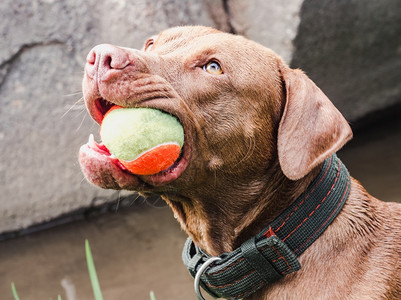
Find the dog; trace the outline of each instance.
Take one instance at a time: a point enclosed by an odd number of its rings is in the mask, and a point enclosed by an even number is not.
[[[185,140],[179,160],[167,170],[154,175],[137,176],[122,169],[114,157],[92,139],[80,148],[79,157],[81,168],[88,181],[101,188],[134,190],[144,194],[154,193],[162,196],[189,237],[188,252],[183,257],[192,275],[200,278],[198,284],[213,296],[239,299],[401,299],[401,204],[382,202],[369,195],[359,182],[351,177],[335,154],[353,135],[346,120],[325,95],[302,71],[289,68],[273,51],[243,37],[200,26],[170,28],[148,39],[141,50],[99,44],[88,53],[83,84],[83,94],[88,111],[94,120],[100,124],[106,112],[114,105],[125,107],[149,107],[159,109],[176,117],[184,128]],[[229,269],[233,271],[224,284],[214,284],[204,276],[214,279]],[[256,277],[246,290],[225,291],[237,283]],[[287,243],[293,233],[305,241],[298,246]],[[219,263],[234,254],[241,255],[222,267]],[[304,228],[312,217],[317,219],[310,224],[315,229],[311,234]],[[327,176],[333,179],[326,189],[321,187]],[[299,213],[292,228],[282,229]],[[249,268],[242,275],[236,264]],[[301,213],[302,208],[312,202],[310,210]],[[330,200],[334,208],[322,209]],[[325,193],[313,200],[311,194]],[[236,271],[239,277],[230,279]],[[285,230],[292,232],[283,236]]]

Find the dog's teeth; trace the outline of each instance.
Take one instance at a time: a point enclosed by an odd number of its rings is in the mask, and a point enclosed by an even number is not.
[[[95,147],[95,143],[93,134],[90,134],[89,137],[88,141],[88,145],[93,147],[94,145]]]

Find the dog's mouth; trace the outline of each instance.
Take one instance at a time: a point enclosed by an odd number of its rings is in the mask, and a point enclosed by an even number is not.
[[[103,188],[138,190],[138,191],[149,190],[153,186],[163,186],[172,182],[179,178],[188,166],[191,154],[190,140],[186,133],[185,127],[183,124],[185,135],[184,145],[178,158],[169,168],[152,175],[137,175],[128,171],[119,160],[112,155],[103,143],[97,143],[94,139],[93,135],[91,134],[87,143],[81,146],[79,156],[81,167],[86,177],[90,182]],[[103,98],[98,98],[92,101],[87,101],[87,107],[90,114],[95,121],[100,125],[105,115],[115,104]],[[151,101],[147,101],[143,106],[158,109],[157,105],[152,105]],[[164,111],[174,116],[182,123],[178,114],[171,111]]]

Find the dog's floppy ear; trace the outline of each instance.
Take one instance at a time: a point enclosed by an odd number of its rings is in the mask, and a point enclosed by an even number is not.
[[[286,101],[282,117],[279,125],[278,134],[278,154],[280,165],[284,174],[291,180],[297,180],[303,177],[319,164],[323,162],[326,158],[341,148],[346,142],[352,138],[352,132],[348,123],[342,115],[322,91],[300,70],[295,70],[283,65],[281,71],[286,93]]]

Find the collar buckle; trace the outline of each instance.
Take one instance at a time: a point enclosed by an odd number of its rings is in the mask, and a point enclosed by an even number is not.
[[[190,272],[195,278],[194,287],[199,299],[203,300],[200,290],[200,286],[212,296],[216,298],[221,297],[233,299],[241,299],[251,294],[266,284],[274,282],[281,278],[285,275],[299,270],[301,266],[297,259],[297,256],[275,235],[266,238],[265,235],[261,238],[254,237],[247,241],[239,248],[229,254],[225,253],[218,257],[211,257],[206,254],[194,244],[192,240],[188,239],[185,245],[183,253],[183,259]]]
[[[196,273],[194,281],[194,286],[195,292],[200,300],[205,300],[202,295],[200,289],[200,282],[201,278],[200,278],[206,270],[213,262],[221,260],[221,258],[219,257],[210,257],[207,261],[202,264],[202,265]]]

